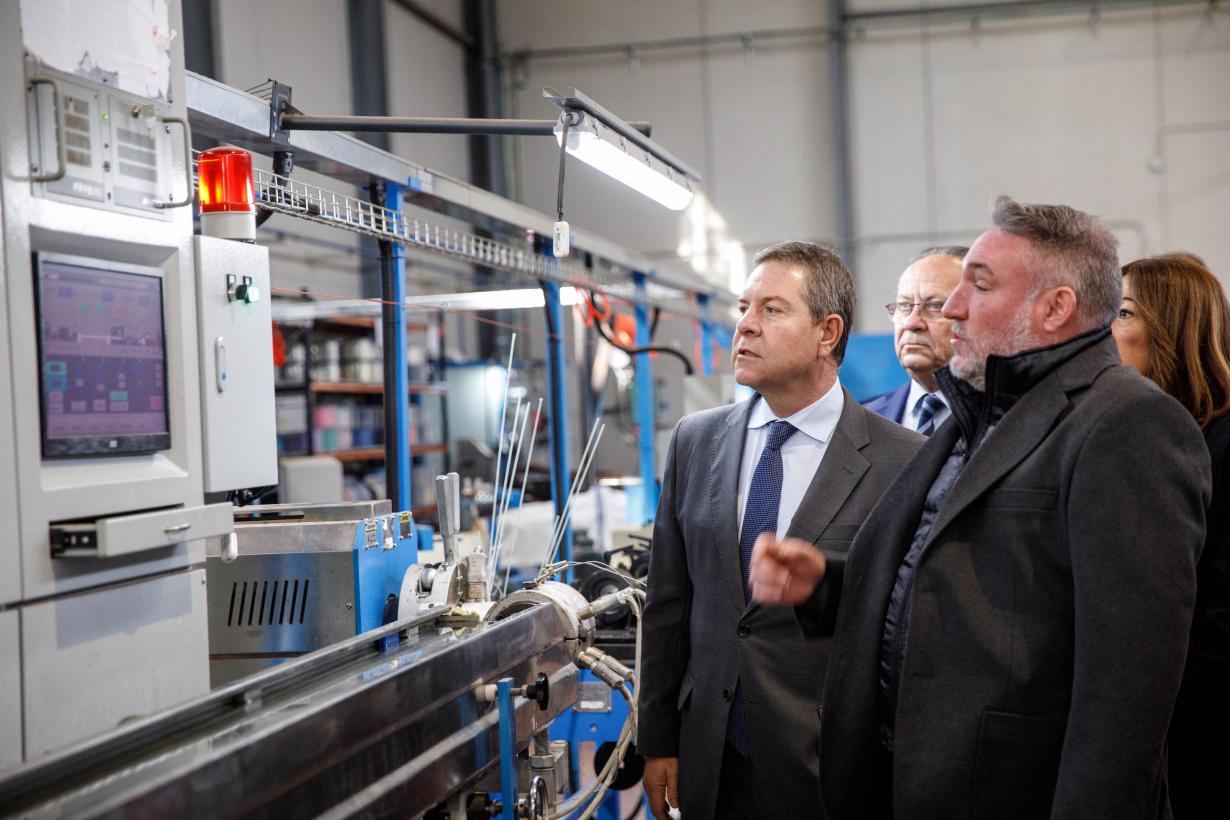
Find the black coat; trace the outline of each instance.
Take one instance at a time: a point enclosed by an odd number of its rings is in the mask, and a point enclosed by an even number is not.
[[[1230,801],[1227,797],[1225,781],[1230,756],[1230,627],[1230,505],[1227,482],[1230,477],[1230,413],[1206,426],[1205,437],[1211,455],[1213,496],[1208,512],[1208,531],[1197,569],[1197,599],[1186,666],[1169,736],[1170,790],[1175,817],[1181,820],[1196,818],[1220,820],[1230,814]]]
[[[897,818],[1141,818],[1167,815],[1164,741],[1184,662],[1195,591],[1195,565],[1204,538],[1209,486],[1209,455],[1193,419],[1176,401],[1120,361],[1109,334],[1035,378],[1055,349],[990,361],[987,378],[994,390],[1012,390],[1020,376],[1035,377],[969,461],[938,513],[913,577],[911,622],[899,684],[890,789]],[[842,598],[825,691],[821,746],[821,796],[830,818],[866,818],[880,779],[878,683],[884,613],[898,566],[915,532],[925,495],[963,430],[955,415],[934,434],[872,512],[849,551],[848,563],[836,560],[816,596],[801,611],[800,624],[815,626],[831,621],[834,596]]]

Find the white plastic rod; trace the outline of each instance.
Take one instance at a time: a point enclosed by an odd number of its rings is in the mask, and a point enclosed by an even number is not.
[[[572,505],[579,488],[585,481],[599,442],[606,426],[599,420],[596,421],[578,467],[576,478],[573,483],[558,525],[554,534],[546,560],[540,569],[540,573],[552,560],[570,520]]]
[[[495,502],[498,496],[500,473],[500,463],[502,459],[508,396],[512,377],[512,365],[517,333],[511,333],[508,365],[506,369],[504,388],[500,408],[500,426],[497,451],[497,457],[495,461],[492,490],[492,528],[494,531],[495,517]]]

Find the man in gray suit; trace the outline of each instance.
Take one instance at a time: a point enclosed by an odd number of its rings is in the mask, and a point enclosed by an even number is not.
[[[846,556],[816,553],[809,544],[766,536],[756,547],[750,578],[756,601],[792,604],[805,634],[836,632],[824,694],[826,710],[821,735],[821,797],[827,817],[1134,818],[1169,816],[1164,741],[1183,666],[1210,485],[1209,458],[1200,431],[1181,405],[1120,361],[1108,324],[1120,307],[1121,278],[1113,236],[1090,216],[1063,206],[1027,205],[1002,197],[993,209],[993,227],[980,236],[965,258],[961,282],[943,309],[953,321],[955,356],[938,378],[954,412],[888,490]]]
[[[712,818],[792,818],[815,811],[819,707],[827,641],[802,639],[789,611],[749,604],[745,574],[755,538],[764,531],[789,536],[843,554],[868,512],[924,439],[863,408],[843,390],[837,378],[855,308],[854,280],[836,255],[813,243],[788,242],[761,251],[740,301],[732,358],[736,380],[758,392],[750,401],[689,415],[678,424],[671,442],[654,530],[640,676],[638,748],[647,758],[644,785],[654,814],[665,819],[667,798],[689,820]]]

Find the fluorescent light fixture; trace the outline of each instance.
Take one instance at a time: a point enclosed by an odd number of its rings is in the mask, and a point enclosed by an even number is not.
[[[683,210],[693,198],[692,183],[700,179],[699,175],[636,129],[575,89],[565,95],[548,88],[543,93],[563,109],[554,130],[557,142],[570,154],[598,170],[627,185],[672,210]],[[565,118],[570,122],[567,137],[567,145],[563,145],[563,130]]]
[[[463,293],[435,294],[407,297],[403,303],[407,313],[440,312],[463,312],[485,310],[505,310],[539,308],[545,306],[545,297],[540,287]],[[377,317],[382,314],[382,304],[376,300],[342,300],[306,303],[300,302],[275,302],[272,308],[274,321],[303,321],[334,316],[362,316]],[[579,299],[575,286],[562,286],[559,293],[561,306],[575,305]]]
[[[643,483],[643,479],[639,476],[613,476],[598,479],[599,486],[616,488],[635,487],[640,487]]]
[[[405,301],[408,310],[425,309],[444,311],[504,310],[537,308],[545,306],[545,296],[540,288],[515,289],[486,291],[408,297]],[[560,288],[559,301],[562,306],[569,306],[577,303],[578,298],[575,287],[564,286]]]
[[[569,127],[567,152],[599,171],[623,183],[672,210],[684,210],[694,196],[692,190],[678,181],[669,167],[655,168],[650,154],[621,138],[586,115],[579,124]],[[557,122],[555,132],[558,145],[563,142],[562,124]]]

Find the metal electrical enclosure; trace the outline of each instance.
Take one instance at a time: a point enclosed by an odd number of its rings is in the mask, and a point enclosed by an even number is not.
[[[59,3],[17,0],[0,4],[0,248],[0,608],[0,767],[34,757],[208,690],[207,626],[204,585],[205,540],[232,532],[231,506],[204,504],[200,386],[189,142],[186,117],[179,0],[69,0]]]
[[[278,484],[276,417],[272,398],[274,391],[268,250],[257,245],[197,235],[194,239],[197,274],[201,394],[202,400],[205,492],[214,492]]]

